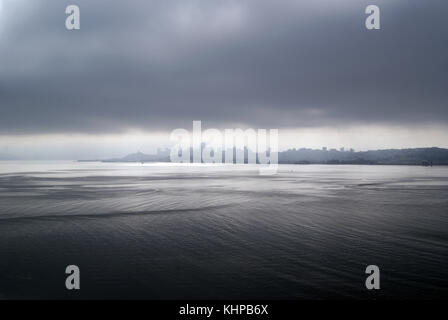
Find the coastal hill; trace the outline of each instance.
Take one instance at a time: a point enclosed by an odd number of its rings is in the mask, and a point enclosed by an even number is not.
[[[448,165],[448,149],[434,147],[430,148],[397,149],[375,150],[355,152],[353,149],[347,150],[342,149],[338,150],[334,149],[327,150],[326,148],[320,149],[308,149],[304,148],[287,150],[279,153],[279,163],[284,164],[367,164],[390,165]],[[157,154],[149,155],[139,152],[125,156],[126,157],[104,160],[102,162],[170,162],[169,149],[161,151],[159,150]]]
[[[170,162],[169,152],[170,151],[167,150],[163,151],[158,151],[158,153],[154,155],[150,155],[139,152],[127,155],[125,157],[121,158],[116,158],[104,160],[101,162]]]
[[[324,149],[320,150],[306,149],[294,149],[279,153],[279,163],[305,163],[328,164],[369,164],[392,165],[448,165],[448,149],[434,148],[393,149],[379,150],[375,150],[356,152],[352,150],[345,151],[344,149],[338,150],[333,149],[329,150]]]

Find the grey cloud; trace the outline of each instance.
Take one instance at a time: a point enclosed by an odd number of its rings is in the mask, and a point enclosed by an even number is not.
[[[448,120],[447,102],[448,34],[445,15],[448,3],[442,0],[419,1],[415,0],[374,1],[382,10],[382,31],[367,31],[364,27],[364,8],[373,1],[339,0],[276,1],[272,0],[166,0],[154,1],[132,0],[127,1],[83,0],[60,1],[38,0],[5,0],[0,18],[0,133],[111,132],[135,128],[150,130],[161,130],[190,125],[192,120],[199,119],[211,126],[225,126],[235,124],[268,127],[295,127],[369,123],[378,124],[390,123],[408,125],[419,123],[445,124]],[[65,31],[65,6],[76,3],[81,9],[81,31]]]

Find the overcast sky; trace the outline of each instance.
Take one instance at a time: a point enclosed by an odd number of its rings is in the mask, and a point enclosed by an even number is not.
[[[191,120],[202,120],[207,127],[231,127],[276,128],[288,133],[288,145],[294,145],[294,133],[314,133],[315,142],[297,138],[303,145],[311,146],[325,144],[324,137],[339,132],[341,141],[334,144],[350,144],[350,137],[357,136],[353,144],[359,148],[399,146],[434,146],[448,140],[445,128],[448,121],[448,28],[447,22],[448,0],[225,0],[0,0],[0,142],[0,153],[8,150],[21,153],[17,146],[38,137],[44,146],[46,136],[63,138],[76,136],[81,146],[87,140],[121,136],[138,131],[140,138],[180,127],[191,128]],[[81,8],[81,30],[67,31],[65,27],[65,7],[72,3]],[[381,9],[381,30],[370,31],[365,28],[365,7],[376,3]],[[389,133],[388,139],[373,141],[379,132]]]

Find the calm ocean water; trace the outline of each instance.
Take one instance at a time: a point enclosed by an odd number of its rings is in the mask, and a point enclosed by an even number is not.
[[[236,299],[307,299],[344,298],[367,299],[398,298],[448,298],[448,167],[379,166],[281,165],[277,176],[260,176],[256,168],[240,166],[221,167],[209,166],[185,167],[163,164],[116,164],[61,162],[0,162],[0,298],[61,298]],[[381,290],[373,292],[365,290],[365,267],[372,264],[381,268]],[[81,268],[81,291],[65,290],[65,267],[71,263]]]

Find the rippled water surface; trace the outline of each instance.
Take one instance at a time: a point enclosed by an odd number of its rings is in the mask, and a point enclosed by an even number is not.
[[[448,296],[448,167],[429,168],[406,166],[305,166],[281,165],[279,174],[274,176],[260,176],[257,168],[241,166],[178,166],[166,164],[120,164],[57,162],[0,162],[0,298],[64,298],[245,299],[404,298],[439,298]],[[366,265],[377,264],[381,270],[381,291],[368,292],[364,286]],[[65,290],[65,267],[72,263],[81,268],[81,290],[76,292]]]

